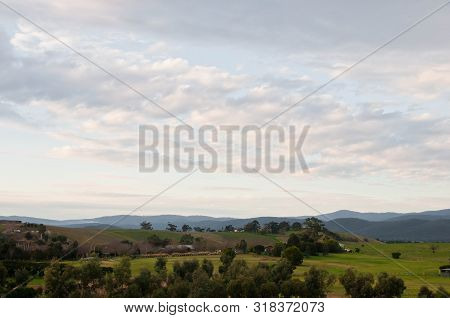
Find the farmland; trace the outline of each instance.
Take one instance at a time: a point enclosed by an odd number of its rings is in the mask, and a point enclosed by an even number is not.
[[[303,264],[297,267],[294,273],[294,278],[299,278],[313,266],[325,269],[338,276],[344,272],[347,268],[352,267],[362,272],[368,272],[375,275],[383,271],[397,276],[403,279],[407,288],[403,297],[416,297],[421,286],[429,284],[436,287],[441,286],[448,290],[450,289],[450,278],[439,276],[438,267],[449,262],[450,252],[450,243],[401,243],[389,244],[377,242],[363,243],[347,242],[345,246],[352,249],[359,248],[360,252],[354,253],[329,254],[325,256],[316,256],[306,257]],[[220,255],[210,255],[208,256],[167,257],[167,268],[171,272],[174,261],[182,261],[186,259],[201,259],[206,258],[212,261],[216,271],[220,263]],[[260,262],[275,263],[279,258],[269,256],[250,254],[239,254],[236,259],[243,259],[251,266]],[[136,258],[131,261],[132,274],[137,275],[141,268],[153,269],[156,258]],[[336,281],[328,297],[344,297],[345,293],[342,286]],[[102,261],[102,266],[112,266],[117,262],[117,258]],[[402,253],[400,259],[394,261],[390,256],[393,251]],[[228,238],[234,240],[238,233],[228,233]],[[37,279],[31,284],[41,284],[42,280]],[[67,262],[77,266],[81,261]],[[437,246],[436,252],[432,252],[431,245]]]

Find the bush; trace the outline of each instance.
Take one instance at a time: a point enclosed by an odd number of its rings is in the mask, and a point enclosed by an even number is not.
[[[397,259],[399,259],[401,255],[401,253],[399,252],[392,252],[392,258]]]
[[[253,252],[259,255],[263,253],[265,249],[266,248],[262,245],[255,245],[252,249]]]
[[[194,237],[190,234],[185,234],[180,238],[180,242],[181,244],[192,245],[194,241]]]
[[[155,234],[154,234],[147,238],[148,243],[149,243],[157,247],[164,247],[170,243],[170,240],[166,238],[167,239],[162,239],[158,236]]]

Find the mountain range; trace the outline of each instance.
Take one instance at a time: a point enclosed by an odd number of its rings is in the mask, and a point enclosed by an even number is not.
[[[324,221],[327,228],[333,231],[353,233],[369,237],[385,240],[420,241],[450,241],[450,209],[434,211],[428,211],[413,213],[381,212],[360,212],[345,210],[315,216]],[[0,220],[16,220],[24,222],[43,224],[52,226],[86,228],[91,227],[101,228],[108,226],[133,229],[139,228],[142,221],[150,221],[155,229],[165,229],[168,222],[180,227],[184,224],[217,230],[223,229],[227,224],[236,227],[241,227],[253,220],[257,220],[261,224],[286,221],[291,223],[296,222],[301,222],[309,216],[289,217],[276,217],[236,218],[214,217],[197,215],[191,216],[169,215],[143,216],[131,215],[116,215],[87,219],[63,220],[56,220],[19,216],[0,216]]]

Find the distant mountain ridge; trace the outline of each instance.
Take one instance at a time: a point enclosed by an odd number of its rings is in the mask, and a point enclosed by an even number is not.
[[[223,228],[229,224],[238,227],[242,226],[253,220],[258,220],[262,225],[272,221],[277,222],[286,221],[290,223],[303,220],[310,216],[288,217],[267,217],[245,218],[234,218],[203,216],[201,215],[185,216],[170,214],[168,215],[145,216],[139,215],[122,215],[106,216],[89,219],[61,220],[56,220],[18,216],[0,216],[0,220],[12,220],[56,226],[71,227],[89,227],[109,225],[113,225],[120,228],[139,228],[142,221],[150,221],[155,229],[164,229],[169,222],[179,226],[185,224],[218,230]],[[394,221],[402,221],[414,219],[423,220],[450,219],[450,209],[420,212],[414,213],[378,212],[359,212],[347,210],[340,210],[335,212],[319,215],[312,215],[326,222],[331,220],[344,219],[355,219],[373,222]]]
[[[387,241],[409,241],[432,242],[450,242],[450,219],[437,219],[425,220],[418,218],[414,218],[402,220],[386,221],[374,222],[358,219],[346,218],[348,219],[337,219],[332,221],[326,222],[326,228],[332,231],[353,233],[359,235]]]

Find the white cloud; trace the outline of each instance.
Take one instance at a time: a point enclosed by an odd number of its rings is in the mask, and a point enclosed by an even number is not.
[[[229,3],[207,2],[194,8],[183,2],[122,3],[118,1],[86,1],[68,2],[41,0],[35,6],[24,0],[14,4],[18,9],[94,61],[190,124],[197,126],[208,124],[262,124],[393,35],[393,30],[400,31],[430,10],[436,2],[408,4],[409,15],[399,15],[405,7],[387,2],[363,5],[356,1],[324,6],[308,2],[268,3],[255,5],[254,1]],[[447,60],[450,48],[434,28],[446,29],[449,22],[443,14],[439,14],[394,43],[274,122],[281,125],[312,125],[303,150],[313,175],[318,177],[361,178],[372,176],[440,182],[450,176],[449,108],[450,67]],[[137,164],[137,127],[141,124],[179,123],[176,120],[26,22],[9,17],[0,38],[0,121],[16,126],[43,130],[53,142],[48,148],[50,158],[98,160],[129,167]]]

